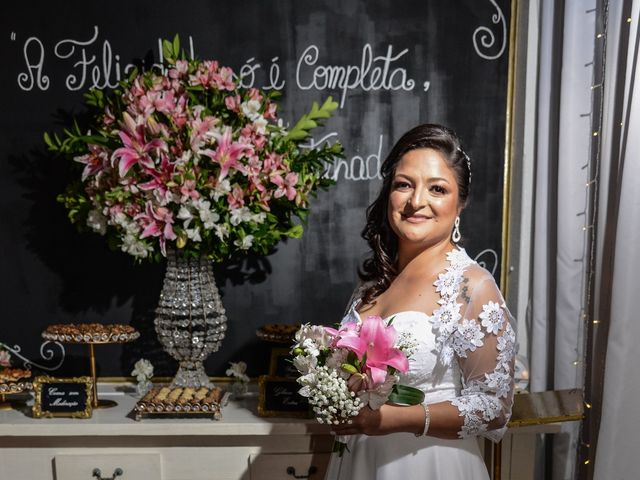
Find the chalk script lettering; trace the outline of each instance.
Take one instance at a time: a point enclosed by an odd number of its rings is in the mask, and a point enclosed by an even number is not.
[[[258,63],[254,63],[256,59],[253,57],[248,59],[245,63],[240,69],[240,85],[245,88],[250,88],[254,86],[255,80],[255,71],[262,66]]]
[[[329,178],[335,181],[341,178],[345,180],[356,181],[378,180],[382,179],[380,172],[382,147],[384,139],[384,135],[380,134],[379,138],[377,151],[365,157],[360,155],[354,155],[350,159],[336,158],[334,163],[328,165],[323,175],[325,178]],[[338,132],[331,132],[322,137],[317,141],[311,137],[308,143],[300,146],[312,149],[329,142],[330,139],[337,139]]]
[[[315,89],[321,91],[327,89],[341,89],[341,95],[340,108],[344,106],[346,95],[349,90],[360,89],[364,91],[377,90],[401,90],[411,91],[415,86],[415,80],[408,78],[406,69],[400,67],[391,69],[391,64],[399,59],[407,53],[409,49],[404,49],[398,55],[393,56],[393,45],[388,45],[386,55],[373,57],[372,47],[368,43],[363,46],[360,66],[356,65],[341,66],[335,65],[317,65],[319,56],[319,50],[317,46],[311,45],[304,51],[297,63],[296,78],[298,87],[303,90]],[[308,67],[312,67],[310,72]]]
[[[23,72],[18,75],[17,80],[19,87],[26,92],[32,90],[35,84],[41,91],[48,90],[50,82],[48,76],[42,75],[42,71],[44,62],[44,47],[41,41],[35,37],[29,37],[25,43],[23,48],[23,52],[27,68],[27,72]],[[29,54],[29,46],[34,43],[36,46],[35,52],[37,56],[37,61],[31,61]]]
[[[73,66],[79,69],[79,74],[70,74],[67,78],[65,84],[70,91],[79,90],[83,88],[86,80],[88,66],[92,64],[95,60],[95,56],[93,54],[90,59],[87,56],[87,52],[85,48],[80,48],[80,58]],[[84,46],[91,45],[98,38],[98,27],[94,25],[94,33],[91,39],[85,42],[69,39],[62,40],[55,45],[54,52],[57,57],[65,60],[75,54],[76,46]]]
[[[271,59],[272,63],[269,70],[269,79],[270,83],[264,86],[263,89],[268,90],[274,89],[275,90],[281,90],[284,88],[285,82],[284,80],[279,83],[280,73],[280,67],[277,62],[280,59],[277,56]]]
[[[90,88],[115,88],[124,76],[128,75],[135,65],[131,63],[122,66],[120,62],[120,55],[114,54],[111,44],[108,40],[103,40],[101,44],[98,40],[99,32],[98,26],[94,26],[91,38],[85,41],[73,39],[64,39],[55,44],[54,51],[55,56],[60,59],[73,61],[73,72],[66,77],[65,85],[69,90],[74,91]],[[164,72],[167,70],[163,63],[162,40],[158,38],[158,52],[159,62],[152,64]],[[189,56],[194,57],[193,39],[189,36]],[[90,50],[96,48],[99,53],[99,57]]]

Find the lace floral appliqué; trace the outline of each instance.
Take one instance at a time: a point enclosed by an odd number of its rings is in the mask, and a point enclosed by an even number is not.
[[[436,339],[436,347],[440,363],[445,366],[450,366],[454,358],[467,359],[469,353],[484,347],[489,335],[497,337],[495,341],[496,349],[495,368],[479,378],[469,381],[463,378],[461,393],[451,403],[458,408],[460,416],[464,417],[464,423],[458,435],[462,437],[481,434],[494,440],[499,440],[506,427],[488,432],[490,422],[500,417],[508,417],[508,398],[512,389],[511,365],[515,352],[515,334],[509,323],[505,327],[506,305],[490,301],[482,306],[482,310],[477,319],[462,318],[460,311],[462,305],[456,302],[465,268],[474,263],[463,249],[455,249],[447,255],[450,265],[438,278],[434,284],[441,297],[439,302],[441,306],[433,313],[432,326]]]

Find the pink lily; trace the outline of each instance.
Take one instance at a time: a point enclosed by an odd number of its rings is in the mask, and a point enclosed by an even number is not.
[[[239,112],[240,109],[241,99],[239,95],[234,95],[236,96],[229,96],[225,97],[225,104],[228,109],[235,112]]]
[[[286,195],[287,199],[291,201],[296,198],[296,193],[295,187],[298,181],[298,175],[293,172],[289,172],[284,179],[280,175],[276,175],[271,177],[271,182],[278,186],[278,188],[274,194],[274,198],[279,198]]]
[[[226,127],[223,134],[217,139],[217,146],[216,150],[207,149],[201,152],[202,154],[210,157],[215,162],[219,163],[221,170],[219,176],[219,181],[225,178],[231,168],[239,169],[238,159],[242,157],[246,148],[244,144],[237,142],[232,142],[232,132],[230,127]]]
[[[161,157],[160,170],[152,170],[148,172],[153,178],[152,180],[137,185],[140,189],[145,191],[156,190],[160,193],[162,197],[165,197],[168,191],[168,183],[172,181],[175,170],[175,164],[171,163],[168,155],[162,153]]]
[[[336,346],[340,348],[346,348],[354,352],[360,361],[364,359],[366,368],[369,372],[374,385],[382,384],[387,376],[387,368],[392,367],[401,372],[406,372],[409,367],[406,355],[394,346],[396,332],[393,326],[385,324],[382,318],[378,316],[369,316],[363,321],[358,335],[354,335],[352,329],[345,331],[345,334],[341,334]]]
[[[154,210],[152,203],[148,201],[145,208],[145,213],[141,213],[135,217],[136,220],[141,220],[144,227],[144,229],[140,237],[141,239],[149,237],[158,237],[162,254],[166,257],[166,239],[175,240],[177,237],[172,227],[173,221],[173,214],[167,207],[159,207]]]
[[[218,72],[211,74],[212,82],[218,89],[223,90],[233,91],[236,86],[233,80],[233,72],[230,68],[226,67],[221,67]]]
[[[152,169],[154,166],[154,160],[150,157],[149,153],[154,150],[167,150],[167,144],[162,140],[157,138],[147,142],[145,136],[143,125],[137,125],[128,113],[124,112],[125,127],[118,133],[124,145],[125,146],[113,151],[111,162],[119,161],[118,167],[120,176],[124,177],[134,164],[139,164],[144,167]]]
[[[227,200],[231,208],[234,209],[240,208],[244,206],[244,192],[241,187],[236,184],[233,188],[232,192],[227,195]]]
[[[88,145],[89,151],[90,153],[80,156],[74,158],[74,160],[85,165],[85,167],[82,173],[82,181],[84,182],[89,176],[93,176],[104,170],[108,163],[108,155],[103,147],[96,145]]]
[[[220,122],[219,118],[211,116],[206,116],[201,120],[198,116],[189,123],[190,135],[190,141],[191,149],[195,151],[199,150],[205,139],[205,134],[212,130],[214,126]]]

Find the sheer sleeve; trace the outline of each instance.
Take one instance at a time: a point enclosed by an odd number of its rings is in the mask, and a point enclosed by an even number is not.
[[[465,273],[465,282],[458,295],[457,303],[461,305],[460,316],[456,327],[451,336],[451,347],[460,367],[462,388],[459,396],[450,402],[459,410],[460,416],[464,417],[464,423],[458,437],[481,435],[497,442],[502,438],[511,414],[514,385],[513,373],[516,344],[515,333],[511,325],[512,319],[493,277],[483,269],[470,267]]]

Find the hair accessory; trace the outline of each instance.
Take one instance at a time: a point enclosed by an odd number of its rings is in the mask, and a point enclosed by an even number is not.
[[[469,179],[469,184],[471,184],[471,176],[472,178],[471,169],[471,162],[470,158],[467,154],[461,147],[457,147],[457,151],[461,153],[464,157],[467,163],[468,168],[469,172],[469,176],[468,181]]]
[[[427,404],[423,403],[421,404],[424,410],[425,414],[424,428],[422,433],[420,434],[415,434],[416,437],[426,436],[428,432],[431,417],[429,408]]]
[[[461,239],[461,235],[459,225],[460,227],[460,218],[461,217],[457,216],[454,222],[454,227],[452,233],[452,241],[457,244]]]

